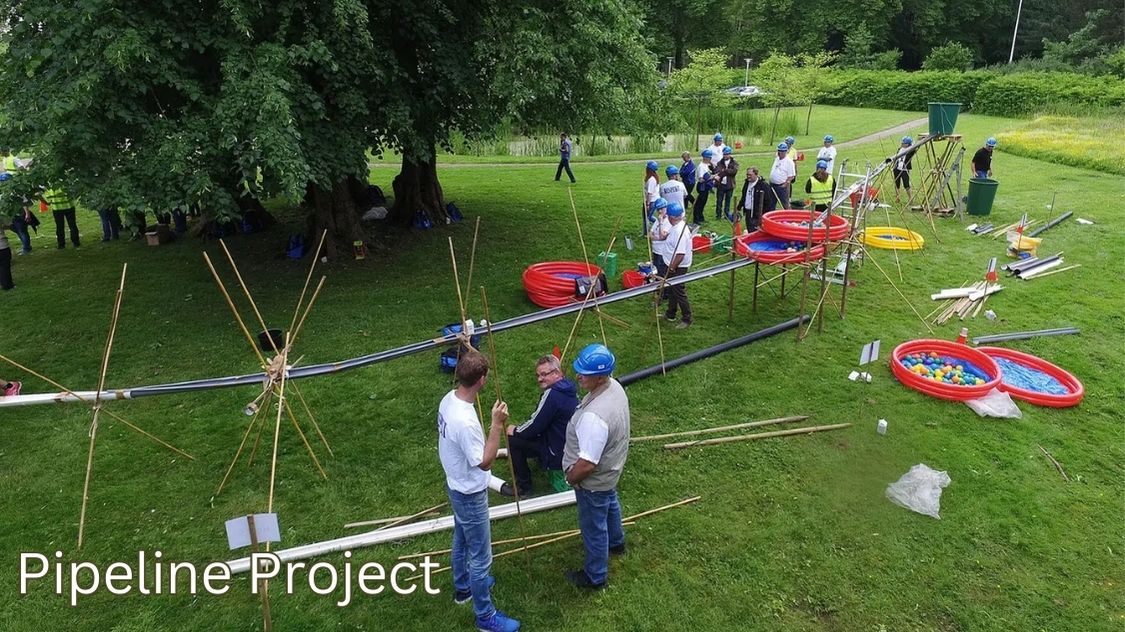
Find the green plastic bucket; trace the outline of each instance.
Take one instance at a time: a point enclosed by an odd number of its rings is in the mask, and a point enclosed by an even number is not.
[[[984,179],[972,178],[969,180],[967,208],[970,215],[981,216],[986,216],[990,214],[996,194],[998,183],[996,180],[986,178]]]
[[[617,274],[617,254],[613,252],[600,252],[597,257],[597,265],[602,268],[607,277],[615,277]]]
[[[950,135],[954,133],[955,126],[961,106],[961,103],[952,103],[928,102],[929,112],[929,135]]]

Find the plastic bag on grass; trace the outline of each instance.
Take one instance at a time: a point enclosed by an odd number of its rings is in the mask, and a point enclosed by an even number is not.
[[[1022,418],[1022,412],[1008,393],[993,388],[983,397],[973,400],[966,401],[967,405],[981,417],[1014,418]]]
[[[936,471],[924,464],[918,464],[913,467],[897,481],[889,485],[886,490],[886,495],[893,503],[916,512],[939,519],[940,499],[943,488],[950,484],[951,480],[946,471]]]

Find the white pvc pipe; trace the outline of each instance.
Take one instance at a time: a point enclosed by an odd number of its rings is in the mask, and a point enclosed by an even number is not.
[[[453,516],[446,516],[425,521],[384,529],[276,551],[275,555],[283,562],[305,559],[330,553],[352,550],[425,534],[452,529],[454,522]],[[519,511],[523,514],[532,513],[576,504],[574,491],[566,491],[520,501]],[[489,508],[490,521],[517,516],[516,503],[510,503]],[[247,572],[250,568],[250,557],[244,557],[226,562],[232,574]]]
[[[79,402],[84,401],[92,404],[99,395],[98,391],[76,391],[72,393],[61,392],[53,393],[42,393],[0,397],[0,408],[33,405],[53,403]],[[117,399],[131,399],[126,391],[101,391],[101,401],[109,401]]]

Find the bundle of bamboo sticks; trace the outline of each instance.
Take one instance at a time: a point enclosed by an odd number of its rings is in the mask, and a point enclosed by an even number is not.
[[[998,284],[990,284],[983,280],[977,282],[970,286],[963,286],[959,289],[969,290],[964,295],[946,298],[940,293],[932,295],[932,299],[943,301],[926,318],[932,318],[932,323],[938,325],[947,322],[955,316],[963,320],[967,317],[974,318],[979,314],[990,295],[1003,288]]]

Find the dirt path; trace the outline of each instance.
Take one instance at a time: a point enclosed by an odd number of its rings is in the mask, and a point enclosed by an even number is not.
[[[927,124],[928,118],[924,117],[854,139],[836,143],[836,148],[844,148],[861,145],[891,137],[898,137],[919,126]],[[544,161],[540,162],[506,162],[484,163],[439,163],[440,168],[444,169],[453,168],[486,168],[509,167],[546,166],[555,167],[555,162]],[[575,165],[592,164],[644,164],[646,159],[629,159],[625,160],[612,160],[581,162],[574,163]],[[401,165],[396,161],[368,162],[368,168],[379,167],[400,169]],[[773,156],[775,152],[736,152],[734,157],[765,156]],[[894,143],[896,149],[899,143]]]

